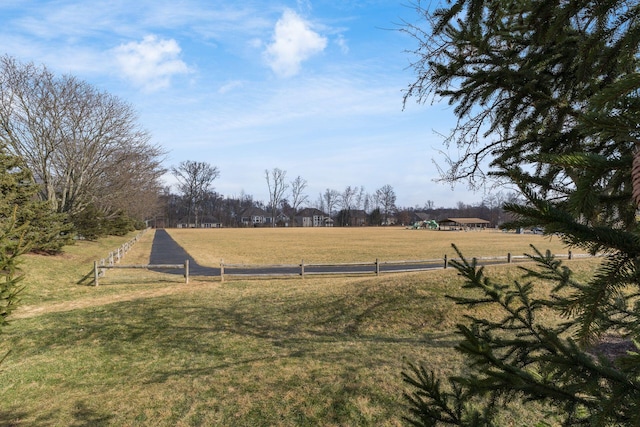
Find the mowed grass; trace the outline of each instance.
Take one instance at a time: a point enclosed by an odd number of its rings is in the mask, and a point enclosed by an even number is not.
[[[136,270],[110,270],[97,289],[80,279],[91,270],[93,259],[103,256],[131,236],[93,243],[81,242],[59,257],[28,256],[25,261],[25,306],[15,314],[12,324],[4,330],[0,351],[12,350],[0,367],[0,425],[31,426],[401,426],[407,412],[401,395],[405,388],[400,375],[407,361],[422,362],[442,375],[460,370],[461,360],[453,348],[456,342],[455,324],[464,320],[465,311],[444,297],[459,292],[460,281],[454,270],[377,276],[219,282],[213,279],[192,280],[188,286],[170,275]],[[202,241],[210,241],[209,251],[217,251],[218,242],[242,254],[250,232],[273,237],[273,248],[262,237],[262,247],[272,252],[295,234],[312,235],[303,231],[279,230],[169,230],[173,236],[191,236],[191,242],[180,239],[190,253],[206,252]],[[326,239],[328,247],[310,254],[334,262],[332,247],[346,247],[356,232],[366,241],[366,231],[329,231],[335,240]],[[151,230],[122,261],[135,264],[147,261],[153,235]],[[529,420],[523,408],[515,408],[503,425],[526,425]],[[506,281],[518,276],[517,266],[491,267],[490,271]],[[375,229],[411,241],[420,232],[425,239],[431,232]],[[594,261],[571,261],[581,276],[593,270]],[[379,241],[380,248],[397,247],[389,256],[415,258],[401,252],[399,243]],[[246,262],[275,262],[271,254],[246,257]],[[479,240],[484,233],[448,233],[452,236],[476,236]],[[538,292],[548,292],[547,287],[540,285]]]

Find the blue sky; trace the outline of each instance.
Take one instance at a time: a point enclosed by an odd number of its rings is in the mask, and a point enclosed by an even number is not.
[[[406,50],[414,49],[415,41],[397,30],[403,21],[417,22],[418,16],[406,0],[377,0],[350,2],[345,0],[274,0],[233,2],[217,0],[1,0],[0,5],[0,38],[3,52],[23,62],[43,64],[56,73],[70,73],[130,103],[139,114],[139,123],[152,134],[152,141],[167,150],[166,167],[188,160],[205,161],[220,168],[220,178],[214,182],[215,190],[229,197],[243,192],[265,202],[269,198],[264,172],[276,167],[286,171],[289,181],[299,175],[308,181],[307,193],[312,203],[327,187],[341,191],[347,186],[363,186],[370,194],[387,183],[395,189],[398,206],[422,206],[428,199],[446,207],[481,201],[483,194],[467,192],[464,184],[452,187],[432,181],[439,176],[434,161],[442,163],[442,136],[455,124],[452,108],[444,104],[419,105],[412,101],[403,109],[402,92],[413,79]]]

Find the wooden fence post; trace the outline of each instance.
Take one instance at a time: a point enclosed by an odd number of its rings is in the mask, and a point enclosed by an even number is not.
[[[379,260],[380,259],[376,258],[375,263],[375,273],[377,277],[380,273],[380,267]]]
[[[511,263],[512,262],[511,253],[508,253],[507,256],[507,263]]]
[[[99,279],[98,278],[99,274],[98,269],[98,261],[94,261],[94,286],[98,286]]]
[[[220,261],[220,272],[221,282],[224,282],[224,263],[222,259]]]
[[[572,258],[572,252],[573,251],[569,250],[568,255],[568,259],[571,260]]]
[[[185,277],[185,283],[188,284],[189,282],[189,261],[188,259],[184,261]]]
[[[304,260],[302,259],[300,264],[301,270],[300,274],[303,279],[305,275],[305,269]]]
[[[448,267],[448,259],[446,253],[444,256],[444,269],[447,269]]]

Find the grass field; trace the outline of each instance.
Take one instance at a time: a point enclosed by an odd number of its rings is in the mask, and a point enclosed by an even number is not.
[[[0,351],[12,350],[0,367],[0,425],[21,426],[317,426],[403,426],[404,407],[401,374],[406,361],[422,361],[444,375],[460,368],[460,359],[452,349],[456,342],[455,325],[466,314],[443,296],[459,293],[459,280],[454,270],[362,277],[343,277],[246,281],[193,280],[186,286],[178,277],[137,270],[111,270],[97,289],[81,279],[91,271],[93,260],[104,256],[132,236],[79,243],[58,257],[26,256],[23,267],[27,273],[22,305],[3,334]],[[530,242],[558,253],[567,253],[559,242],[532,235],[412,231],[396,228],[382,229],[284,230],[168,230],[201,263],[215,265],[221,256],[228,262],[266,263],[307,261],[334,262],[373,258],[402,259],[441,257],[453,241],[474,257],[490,251],[525,252]],[[122,262],[143,264],[148,259],[153,233],[149,231]],[[513,410],[504,425],[526,425],[529,420],[520,407]],[[518,276],[517,266],[490,268],[504,280]],[[580,274],[589,274],[595,261],[571,261]]]
[[[294,264],[303,261],[310,263],[373,261],[377,258],[384,260],[412,260],[441,259],[446,253],[450,257],[455,255],[450,244],[455,243],[467,257],[493,256],[519,255],[531,251],[529,245],[534,244],[540,248],[549,249],[558,254],[566,254],[567,250],[558,238],[539,235],[507,233],[491,230],[476,232],[409,230],[399,227],[382,227],[378,228],[300,228],[282,229],[278,228],[197,230],[193,229],[169,229],[172,238],[187,249],[200,265],[217,266],[222,258],[226,263],[243,264],[274,264],[281,263]]]

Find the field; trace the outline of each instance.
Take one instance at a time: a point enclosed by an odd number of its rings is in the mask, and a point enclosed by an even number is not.
[[[174,276],[137,270],[111,270],[97,289],[81,279],[91,271],[92,263],[131,237],[80,242],[58,257],[26,256],[23,267],[27,274],[22,306],[3,333],[0,352],[11,351],[0,367],[0,425],[21,426],[197,426],[390,426],[403,425],[404,405],[400,374],[408,361],[421,361],[444,375],[460,368],[460,359],[452,349],[456,342],[455,325],[466,314],[443,296],[459,292],[459,280],[454,270],[361,277],[343,277],[219,282],[211,278],[194,278],[187,286]],[[567,253],[560,242],[538,236],[480,232],[439,232],[381,229],[272,230],[268,229],[219,230],[168,230],[203,265],[216,265],[222,257],[226,262],[261,263],[364,261],[376,257],[389,260],[440,258],[446,253],[453,257],[450,244],[456,241],[468,256],[522,254],[532,242],[555,253]],[[146,234],[122,262],[143,264],[148,259],[153,231]],[[507,280],[519,274],[516,266],[490,267],[497,276]],[[526,424],[522,408],[515,408],[505,425]],[[582,275],[592,270],[594,261],[570,261]]]
[[[178,229],[170,230],[171,236],[188,251],[202,265],[217,266],[222,258],[226,263],[239,264],[295,264],[303,260],[309,263],[354,262],[373,261],[377,258],[384,260],[410,260],[441,259],[446,253],[450,257],[456,256],[450,244],[455,243],[467,257],[496,256],[506,256],[508,252],[518,256],[531,251],[529,245],[533,244],[542,249],[549,249],[556,254],[567,254],[567,250],[558,238],[529,234],[502,233],[498,231],[464,232],[409,230],[399,227],[383,227],[379,228],[302,228],[280,229],[265,228],[253,229],[214,229],[206,230]]]

